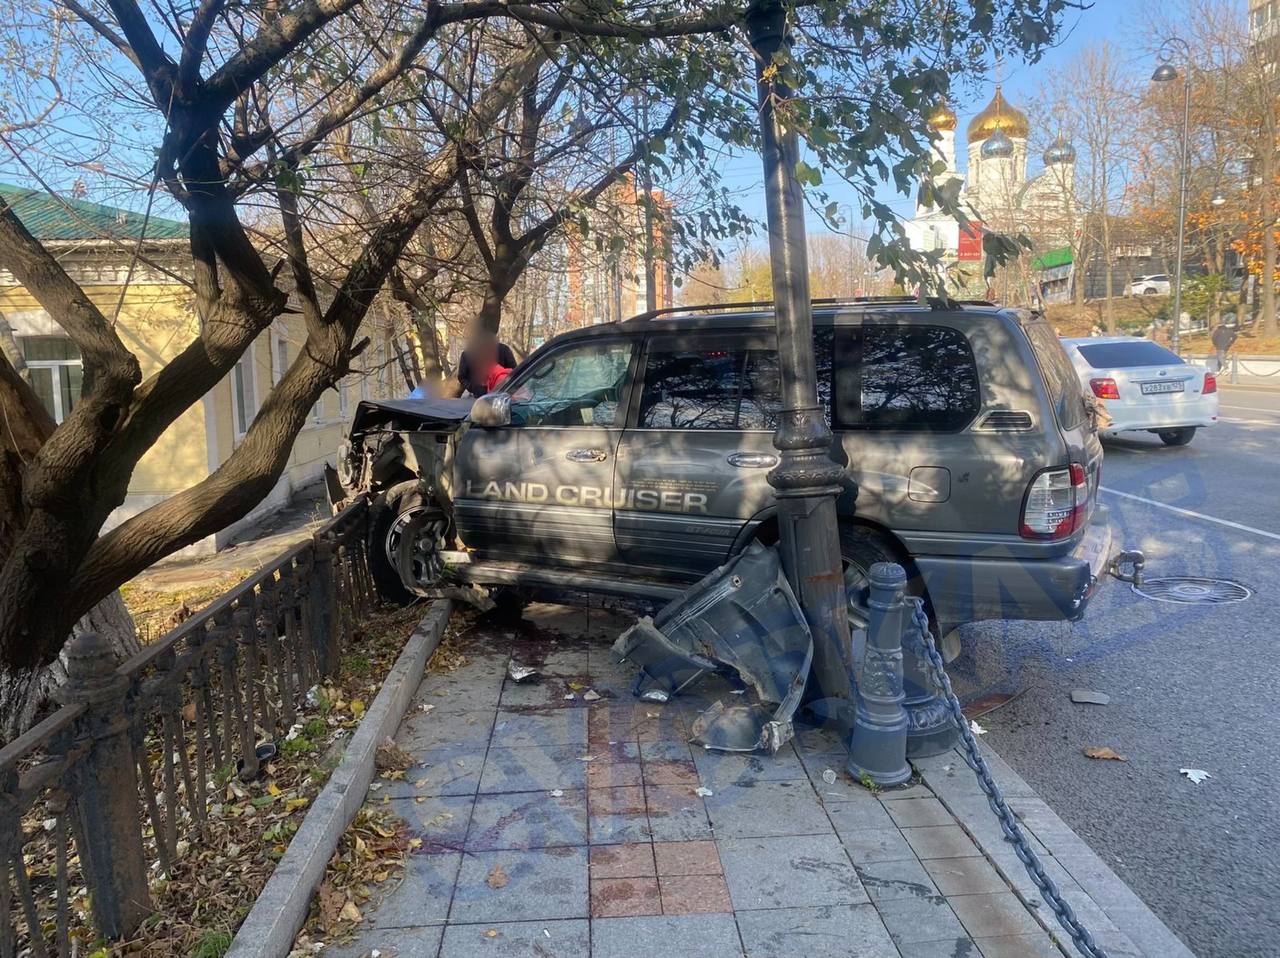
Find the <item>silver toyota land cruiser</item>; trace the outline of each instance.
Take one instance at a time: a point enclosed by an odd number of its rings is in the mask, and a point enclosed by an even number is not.
[[[376,494],[371,550],[375,576],[389,597],[424,591],[449,576],[521,597],[577,595],[662,603],[754,541],[774,542],[778,534],[769,470],[777,461],[772,439],[780,411],[779,374],[771,308],[719,306],[665,311],[561,334],[523,361],[497,392],[477,399],[361,402],[338,466],[339,495]],[[897,299],[814,305],[815,343],[820,399],[833,432],[832,457],[846,468],[838,514],[853,619],[860,619],[864,574],[875,561],[896,561],[906,567],[942,635],[967,622],[984,619],[1078,619],[1111,559],[1111,533],[1097,496],[1102,456],[1090,405],[1052,328],[1038,314],[981,304]]]

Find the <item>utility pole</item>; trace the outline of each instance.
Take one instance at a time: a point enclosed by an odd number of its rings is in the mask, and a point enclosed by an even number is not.
[[[829,456],[832,435],[818,402],[802,187],[795,173],[799,150],[795,127],[784,115],[790,92],[772,68],[775,54],[789,48],[784,10],[779,0],[759,0],[748,7],[746,19],[749,40],[755,59],[782,407],[774,442],[780,460],[767,476],[776,493],[783,565],[813,634],[814,654],[806,702],[813,716],[852,727],[851,653],[846,594],[843,581],[836,506],[843,470]]]
[[[644,138],[641,167],[644,193],[643,201],[644,243],[643,249],[646,302],[646,310],[651,311],[657,309],[656,273],[654,259],[654,239],[653,194],[652,173],[649,164],[649,135],[647,101],[641,98],[640,110],[641,114],[641,134]]]

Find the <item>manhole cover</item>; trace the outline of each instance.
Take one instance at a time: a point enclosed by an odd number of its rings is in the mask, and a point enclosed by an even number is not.
[[[1132,586],[1134,592],[1154,600],[1187,604],[1222,604],[1241,601],[1250,597],[1252,593],[1249,588],[1234,581],[1193,577],[1146,578],[1141,588]]]

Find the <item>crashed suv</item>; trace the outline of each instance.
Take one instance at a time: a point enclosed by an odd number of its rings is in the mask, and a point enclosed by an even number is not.
[[[374,494],[371,553],[376,582],[391,598],[425,592],[447,580],[475,584],[519,598],[580,596],[661,604],[756,541],[769,545],[778,537],[775,499],[767,475],[779,459],[772,443],[781,407],[773,310],[752,306],[662,311],[573,331],[549,341],[518,366],[498,391],[477,399],[361,402],[339,464],[340,495]],[[1110,559],[1111,537],[1103,508],[1096,503],[1102,452],[1087,400],[1052,328],[1037,314],[979,304],[903,299],[814,306],[819,397],[834,435],[830,454],[846,470],[838,506],[852,620],[861,626],[867,571],[879,561],[902,563],[941,636],[970,621],[995,618],[1075,620],[1082,615]],[[952,633],[944,649],[951,658],[959,649]]]

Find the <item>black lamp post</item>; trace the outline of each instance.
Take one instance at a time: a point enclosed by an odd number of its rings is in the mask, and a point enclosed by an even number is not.
[[[1171,62],[1175,53],[1180,53],[1184,63],[1183,78],[1183,117],[1180,148],[1180,163],[1174,294],[1171,346],[1175,353],[1179,351],[1181,316],[1181,295],[1183,268],[1187,186],[1190,93],[1190,49],[1185,40],[1175,36],[1165,40],[1159,50],[1160,63],[1152,74],[1152,81],[1157,83],[1172,82],[1180,77],[1179,71]]]
[[[814,638],[813,670],[806,700],[812,712],[848,728],[852,723],[851,654],[846,593],[843,582],[836,503],[843,471],[829,456],[832,436],[818,401],[802,185],[795,174],[800,152],[795,128],[778,115],[791,93],[770,68],[776,53],[789,47],[784,10],[779,0],[760,0],[749,5],[746,18],[749,41],[755,58],[782,406],[774,443],[780,458],[768,477],[777,498],[782,559],[786,573],[804,611]]]

